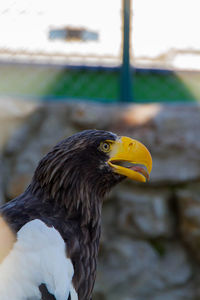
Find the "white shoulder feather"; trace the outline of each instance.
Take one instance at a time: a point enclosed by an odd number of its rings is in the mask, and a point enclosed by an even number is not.
[[[64,300],[68,299],[69,292],[71,295],[71,299],[75,300],[78,299],[77,295],[72,285],[72,279],[74,271],[71,260],[66,257],[66,246],[59,232],[54,227],[49,227],[41,221],[36,219],[24,225],[18,233],[17,240],[9,254],[0,265],[0,300],[7,300],[13,299],[18,300],[24,300],[28,298],[41,299],[41,295],[38,286],[42,283],[46,284],[48,291],[54,295],[57,300]]]

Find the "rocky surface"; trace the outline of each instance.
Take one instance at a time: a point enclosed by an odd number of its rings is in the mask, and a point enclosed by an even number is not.
[[[0,167],[0,202],[11,199],[21,193],[27,185],[40,158],[56,143],[63,138],[81,130],[92,128],[110,130],[122,135],[127,135],[140,140],[150,149],[153,157],[153,168],[151,180],[148,184],[135,184],[128,180],[114,189],[104,204],[102,236],[100,248],[98,273],[94,296],[94,300],[196,300],[200,299],[200,187],[200,106],[196,104],[188,105],[162,105],[158,104],[138,105],[107,105],[82,102],[74,102],[44,105],[20,101],[0,101],[0,148],[2,157]]]

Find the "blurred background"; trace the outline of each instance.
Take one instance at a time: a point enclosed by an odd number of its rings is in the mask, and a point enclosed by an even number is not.
[[[164,1],[154,0],[148,1],[144,0],[126,1],[118,0],[86,1],[74,0],[73,2],[65,0],[51,1],[28,0],[24,1],[2,0],[0,10],[0,69],[1,73],[0,90],[0,95],[10,95],[16,97],[25,97],[45,100],[54,99],[79,98],[110,102],[123,100],[137,102],[158,101],[193,101],[198,99],[199,92],[200,44],[198,33],[200,22],[198,15],[198,0],[174,0]],[[125,69],[128,62],[127,51],[130,47],[130,70],[129,79],[123,74],[122,65]],[[126,90],[130,89],[124,100],[123,98],[123,80],[126,80]],[[124,23],[123,5],[127,5]]]
[[[98,273],[94,294],[94,300],[200,300],[200,124],[200,43],[199,34],[200,24],[198,0],[84,0],[60,0],[54,1],[40,0],[1,0],[0,11],[0,203],[8,201],[21,193],[29,183],[38,162],[59,140],[76,132],[90,128],[109,130],[138,139],[148,147],[153,156],[153,169],[150,183],[143,185],[127,181],[114,189],[104,204],[102,238],[100,247]]]

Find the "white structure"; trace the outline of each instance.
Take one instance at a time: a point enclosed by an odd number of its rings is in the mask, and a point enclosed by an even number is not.
[[[50,1],[46,0],[1,0],[0,11],[0,59],[4,58],[8,59],[10,55],[14,59],[43,61],[53,62],[51,61],[70,63],[95,63],[99,62],[103,63],[119,64],[121,41],[121,0],[103,0],[99,1],[95,0],[75,0],[71,1],[67,0],[54,0]],[[51,39],[52,35],[56,30],[61,33],[66,27],[79,31],[81,27],[83,30],[82,39]]]
[[[0,60],[5,59],[29,60],[34,61],[79,64],[119,65],[121,56],[122,18],[122,0],[55,0],[1,0],[0,11]],[[132,38],[132,62],[138,66],[195,69],[200,69],[200,42],[198,29],[200,28],[199,7],[199,0],[132,0],[133,7]],[[76,39],[52,38],[56,32],[57,36],[65,34],[65,28],[82,31],[82,39]]]

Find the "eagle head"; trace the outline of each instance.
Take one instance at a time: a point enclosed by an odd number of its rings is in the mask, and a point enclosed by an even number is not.
[[[93,198],[97,197],[102,198],[112,187],[123,179],[127,177],[133,180],[143,182],[148,181],[152,166],[152,159],[150,154],[146,147],[141,143],[128,137],[120,136],[110,132],[101,130],[85,130],[65,139],[56,145],[40,162],[34,174],[32,185],[36,192],[41,190],[45,194],[45,198],[52,199],[56,202],[63,203],[67,206],[73,204],[78,207],[82,203],[92,196]]]

